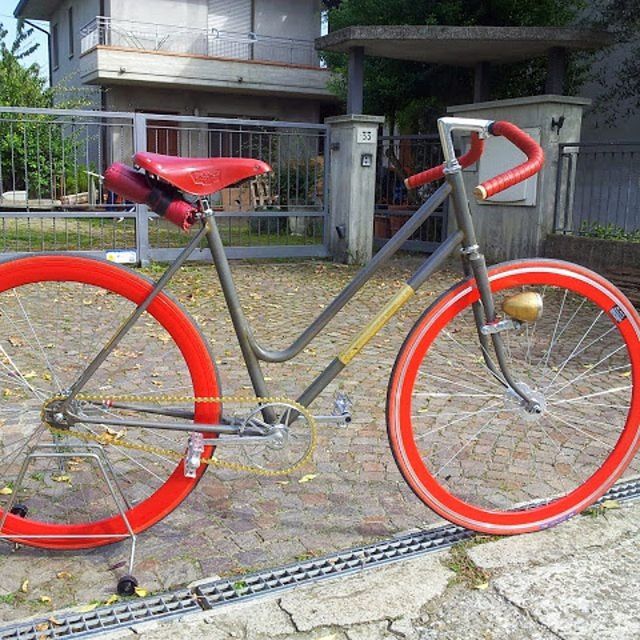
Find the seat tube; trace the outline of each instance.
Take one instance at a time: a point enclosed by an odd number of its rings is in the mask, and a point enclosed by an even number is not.
[[[247,320],[242,309],[230,268],[216,221],[211,212],[207,216],[207,228],[206,237],[233,325],[252,385],[257,396],[262,397],[268,397],[269,395],[264,376],[256,355],[252,348],[248,337],[250,330]],[[275,423],[276,417],[272,409],[266,407],[263,411],[264,419]]]

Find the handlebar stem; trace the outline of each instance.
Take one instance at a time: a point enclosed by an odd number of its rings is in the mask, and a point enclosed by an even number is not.
[[[489,128],[493,121],[491,120],[454,117],[438,118],[438,129],[441,141],[446,166],[445,170],[447,173],[458,171],[461,169],[456,157],[455,149],[452,135],[454,131],[477,132],[480,138],[484,139],[490,136]]]

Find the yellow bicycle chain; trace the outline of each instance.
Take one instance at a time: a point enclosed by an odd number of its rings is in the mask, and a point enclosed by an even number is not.
[[[210,458],[201,458],[202,464],[269,477],[288,475],[296,471],[307,463],[312,457],[317,444],[317,426],[314,418],[305,407],[295,401],[284,398],[244,397],[226,396],[212,397],[175,396],[171,395],[157,396],[120,395],[116,396],[103,396],[84,394],[77,394],[76,400],[108,405],[109,403],[122,402],[166,404],[185,403],[217,403],[251,404],[257,407],[267,404],[285,404],[293,408],[305,418],[309,426],[310,436],[310,443],[303,456],[298,461],[286,468],[270,470],[253,465],[221,460],[214,455]],[[73,436],[86,442],[97,442],[103,446],[112,445],[167,457],[179,461],[184,458],[184,453],[158,447],[126,441],[123,437],[111,436],[106,432],[100,435],[80,432],[70,429],[57,428],[44,421],[51,433],[62,436]],[[56,400],[64,400],[63,396],[51,398],[47,404]],[[194,431],[197,431],[197,422],[194,426]]]

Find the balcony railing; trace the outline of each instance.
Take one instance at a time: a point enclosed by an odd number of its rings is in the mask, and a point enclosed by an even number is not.
[[[132,48],[147,51],[199,55],[247,60],[254,60],[293,65],[321,66],[312,41],[266,36],[255,33],[239,33],[219,30],[157,24],[115,19],[99,16],[81,29],[81,49],[83,53],[98,45]]]

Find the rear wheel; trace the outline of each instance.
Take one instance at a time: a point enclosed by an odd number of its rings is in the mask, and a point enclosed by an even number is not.
[[[53,435],[41,419],[42,404],[67,389],[153,287],[151,282],[128,270],[106,262],[77,256],[39,255],[0,263],[0,504],[4,510],[12,502],[26,507],[19,512],[8,513],[1,533],[28,545],[55,548],[84,548],[116,542],[129,531],[119,512],[123,508],[134,531],[139,533],[169,514],[192,490],[207,466],[202,464],[195,479],[184,477],[183,464],[161,450],[183,453],[188,439],[187,433],[131,427],[124,433],[109,433],[107,425],[76,423],[63,435]],[[104,397],[132,394],[143,396],[220,396],[216,372],[204,339],[180,306],[164,293],[160,294],[85,386],[82,393]],[[97,461],[81,454],[87,436],[106,439],[102,449],[127,504],[117,505]],[[215,423],[220,419],[220,404],[180,402],[180,408],[193,413],[198,423]],[[132,418],[132,412],[87,402],[81,409],[93,419]],[[31,459],[20,487],[16,481],[27,452],[36,445],[48,445],[59,457]],[[178,418],[137,414],[147,420],[178,421]],[[116,445],[119,438],[139,447],[129,449]],[[209,445],[203,455],[211,455],[213,448]]]
[[[491,286],[498,309],[505,298],[523,291],[536,291],[543,297],[544,309],[539,321],[502,332],[510,370],[516,382],[540,400],[541,414],[527,413],[519,397],[490,372],[482,356],[471,306],[480,297],[472,279],[454,286],[426,311],[409,334],[398,355],[390,381],[387,408],[388,433],[394,456],[403,476],[421,500],[445,518],[469,528],[495,534],[510,534],[546,528],[580,511],[598,499],[624,472],[638,447],[640,416],[640,318],[631,304],[614,286],[593,272],[576,265],[552,260],[533,260],[503,264],[489,269]]]

